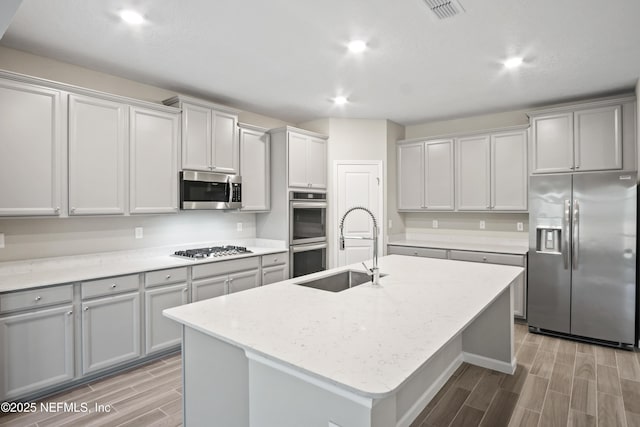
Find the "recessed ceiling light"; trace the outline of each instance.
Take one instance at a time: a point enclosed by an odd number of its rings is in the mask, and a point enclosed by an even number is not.
[[[342,96],[336,96],[333,101],[337,105],[343,105],[347,103],[348,103],[348,99],[346,97]]]
[[[523,62],[523,58],[521,57],[511,57],[503,62],[503,63],[506,68],[511,69],[519,67]]]
[[[120,12],[120,17],[126,22],[133,25],[138,25],[143,23],[144,19],[142,15],[132,10],[124,10]]]
[[[367,45],[365,41],[361,40],[353,40],[347,44],[348,48],[350,52],[355,53],[360,53],[366,50],[367,49]]]

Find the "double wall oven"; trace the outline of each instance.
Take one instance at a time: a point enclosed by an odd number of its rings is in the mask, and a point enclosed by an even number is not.
[[[300,192],[292,191],[289,198],[290,209],[289,216],[290,226],[289,233],[291,277],[296,277],[324,270],[326,269],[327,249],[327,239],[326,216],[327,208],[326,193],[310,192]]]

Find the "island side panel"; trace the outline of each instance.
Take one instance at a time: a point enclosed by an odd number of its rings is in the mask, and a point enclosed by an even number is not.
[[[381,400],[377,400],[358,396],[349,398],[350,392],[330,391],[335,385],[324,388],[284,371],[251,359],[249,361],[250,383],[250,400],[251,427],[325,427],[329,426],[346,427],[387,427],[396,425],[395,395]]]
[[[183,352],[184,410],[184,425],[190,427],[218,425],[228,427],[249,427],[249,394],[248,361],[243,350],[185,326],[183,330],[184,338]]]
[[[479,315],[462,333],[462,348],[464,361],[482,367],[510,374],[515,373],[516,361],[514,354],[513,340],[514,335],[513,316],[513,288],[516,282],[514,281],[483,311]]]

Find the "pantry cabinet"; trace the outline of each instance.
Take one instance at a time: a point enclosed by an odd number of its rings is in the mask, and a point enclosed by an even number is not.
[[[178,212],[178,152],[180,127],[178,114],[137,107],[132,107],[130,112],[129,151],[130,172],[129,187],[130,191],[129,210],[131,214],[169,213]]]
[[[233,109],[193,98],[181,96],[164,100],[164,104],[182,108],[182,169],[237,174],[239,170],[238,126],[238,111]]]
[[[270,136],[266,129],[256,127],[248,125],[241,124],[239,132],[240,150],[240,174],[242,178],[242,211],[268,211],[270,208]]]
[[[125,104],[104,99],[78,95],[69,95],[69,215],[106,214],[125,214],[125,151],[127,143],[128,108]]]
[[[633,98],[614,98],[530,112],[532,138],[531,148],[532,166],[532,174],[545,173],[574,172],[623,169],[631,170],[635,169],[635,103]]]
[[[0,115],[2,126],[0,126],[0,190],[0,216],[16,216],[20,215],[39,216],[45,215],[54,216],[61,214],[62,164],[62,155],[66,146],[63,142],[63,131],[65,115],[62,106],[62,96],[60,91],[41,86],[8,80],[0,80]]]

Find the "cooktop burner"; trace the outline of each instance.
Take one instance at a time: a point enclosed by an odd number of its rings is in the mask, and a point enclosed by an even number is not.
[[[226,246],[216,246],[212,247],[191,249],[176,251],[173,255],[194,259],[199,259],[221,257],[232,255],[251,253],[253,253],[245,247],[228,245]]]

